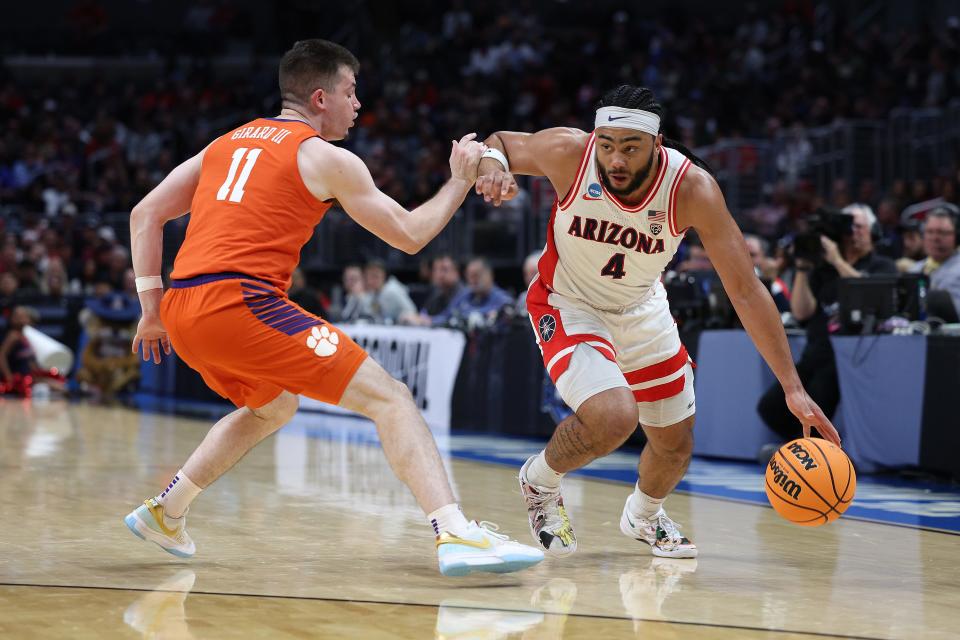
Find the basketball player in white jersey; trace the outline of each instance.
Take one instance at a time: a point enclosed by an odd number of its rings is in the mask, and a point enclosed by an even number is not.
[[[696,558],[697,548],[665,513],[662,504],[686,471],[692,454],[695,405],[692,364],[679,338],[660,278],[689,228],[697,231],[748,334],[784,388],[787,404],[808,436],[812,425],[825,438],[839,445],[837,430],[804,390],[795,369],[782,324],[771,296],[756,276],[745,243],[706,164],[679,144],[664,140],[660,127],[663,110],[648,89],[623,85],[601,98],[592,133],[570,128],[551,128],[532,134],[502,131],[489,136],[475,190],[496,205],[519,192],[513,174],[547,176],[557,193],[537,276],[528,289],[527,306],[548,373],[574,414],[559,424],[544,451],[526,461],[519,474],[534,539],[551,555],[564,556],[576,551],[577,542],[559,490],[562,476],[616,450],[641,425],[648,440],[639,461],[639,479],[621,514],[620,527],[623,534],[649,544],[657,557]]]

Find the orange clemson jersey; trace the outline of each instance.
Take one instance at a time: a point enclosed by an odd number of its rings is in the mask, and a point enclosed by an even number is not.
[[[199,183],[192,201],[191,215],[185,239],[174,262],[173,279],[188,279],[199,275],[231,272],[244,274],[270,283],[285,291],[299,259],[301,248],[311,237],[314,229],[329,208],[331,203],[320,202],[309,192],[299,173],[297,155],[300,143],[319,134],[311,127],[302,121],[276,118],[259,118],[219,137],[207,149],[203,158]]]

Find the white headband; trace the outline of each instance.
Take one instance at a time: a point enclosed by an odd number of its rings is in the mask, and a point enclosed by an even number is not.
[[[628,128],[648,133],[654,136],[658,135],[660,128],[660,117],[652,112],[636,109],[631,109],[619,107],[601,107],[596,113],[595,128],[606,127]]]

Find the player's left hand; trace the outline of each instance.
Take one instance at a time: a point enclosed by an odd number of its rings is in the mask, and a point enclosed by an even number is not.
[[[842,446],[840,437],[836,429],[820,408],[809,396],[804,389],[786,393],[786,403],[791,412],[801,422],[803,437],[810,437],[811,427],[815,427],[820,435],[825,439],[838,446]]]
[[[149,361],[152,355],[154,363],[159,364],[161,360],[161,346],[164,353],[169,356],[172,352],[168,335],[159,317],[145,314],[139,321],[137,331],[132,344],[132,351],[136,353],[140,352],[142,346],[142,356],[144,361]]]
[[[453,140],[449,161],[452,177],[472,184],[476,180],[478,173],[478,167],[482,154],[486,149],[486,145],[475,141],[476,133],[470,133],[463,136],[459,141]]]

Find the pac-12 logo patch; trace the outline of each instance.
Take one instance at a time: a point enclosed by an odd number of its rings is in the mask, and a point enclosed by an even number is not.
[[[556,330],[556,319],[551,315],[545,315],[540,318],[538,325],[538,330],[541,338],[545,343],[551,340]]]
[[[602,193],[601,185],[598,183],[592,183],[588,186],[587,193],[590,197],[596,198],[600,198]]]
[[[650,230],[653,235],[659,235],[662,230],[662,225],[666,220],[666,211],[648,210],[647,214],[647,218]]]

